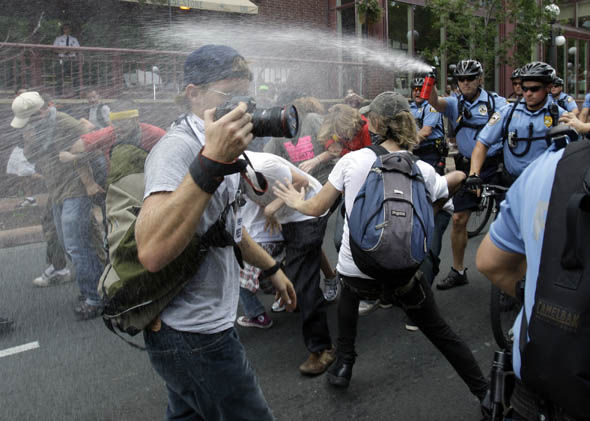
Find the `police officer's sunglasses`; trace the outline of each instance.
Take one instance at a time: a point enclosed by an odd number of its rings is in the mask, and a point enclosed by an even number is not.
[[[534,93],[535,92],[537,92],[544,87],[543,85],[525,86],[520,85],[524,93],[530,91]]]
[[[469,76],[459,76],[455,78],[460,82],[464,82],[467,81],[469,82],[474,81],[477,77],[476,75],[473,75]]]

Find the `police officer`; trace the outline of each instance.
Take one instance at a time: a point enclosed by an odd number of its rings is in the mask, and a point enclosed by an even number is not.
[[[551,89],[551,99],[557,103],[560,107],[569,112],[573,112],[577,116],[580,112],[578,108],[577,104],[574,98],[563,91],[564,83],[563,79],[556,76],[554,79],[552,88]]]
[[[546,341],[550,338],[558,339],[551,335],[536,335],[530,331],[535,328],[531,318],[542,306],[543,299],[538,297],[546,290],[547,284],[557,284],[557,276],[545,277],[546,267],[560,267],[561,252],[544,252],[547,244],[557,243],[560,248],[564,238],[554,238],[556,231],[565,231],[566,222],[554,217],[553,209],[565,214],[568,200],[557,200],[552,196],[561,192],[572,182],[579,183],[579,179],[570,175],[565,179],[558,174],[564,166],[557,166],[568,151],[563,149],[558,150],[552,145],[526,168],[509,190],[498,217],[493,223],[477,252],[476,261],[478,270],[506,293],[515,295],[518,281],[526,275],[523,300],[524,306],[513,324],[513,338],[512,367],[517,380],[509,403],[514,412],[510,419],[527,420],[587,420],[588,412],[577,405],[573,395],[584,401],[583,394],[589,389],[587,380],[582,374],[577,378],[566,370],[572,365],[567,361],[574,359],[578,373],[588,372],[581,365],[588,362],[587,353],[571,350],[564,354],[549,343],[539,348],[539,341]],[[581,174],[588,170],[588,162],[575,161],[575,154],[589,152],[577,149],[574,154],[569,154],[566,166],[578,171],[581,164]],[[551,350],[553,368],[545,365],[534,370],[530,364],[532,356],[546,362],[546,350]],[[589,331],[580,324],[579,328],[568,330],[566,335],[574,341],[581,341],[580,337]],[[552,305],[559,317],[570,309],[561,310]],[[541,381],[529,375],[542,372]],[[590,127],[585,127],[570,114],[570,118],[586,130]],[[538,346],[534,349],[527,346],[536,340]],[[571,294],[581,294],[580,290],[571,289]],[[535,380],[535,391],[530,386],[531,379]],[[583,142],[578,142],[575,146],[584,146]],[[536,393],[544,393],[543,398]],[[559,179],[561,183],[553,185]]]
[[[420,92],[424,83],[424,77],[418,77],[413,80],[412,85],[412,98],[413,102],[410,105],[410,109],[416,121],[419,144],[413,149],[413,153],[432,166],[440,175],[444,175],[445,164],[445,160],[448,150],[444,135],[444,127],[442,114],[428,104],[428,101],[420,97]]]
[[[470,166],[469,161],[479,133],[490,119],[496,110],[500,109],[507,104],[506,99],[482,88],[483,76],[483,70],[481,65],[477,60],[466,59],[459,62],[454,71],[454,76],[457,80],[461,95],[457,97],[439,98],[436,88],[432,90],[429,100],[430,105],[447,117],[455,135],[459,153],[455,158],[456,168],[468,173]],[[453,265],[447,277],[437,284],[437,289],[447,289],[468,283],[464,265],[464,256],[467,243],[467,222],[472,211],[478,207],[479,199],[475,193],[463,191],[453,197],[454,210],[451,237],[451,242],[453,254]],[[501,145],[495,145],[488,150],[488,157],[481,172],[482,178],[488,183],[496,173]]]
[[[484,129],[480,132],[477,143],[473,151],[469,176],[466,182],[467,186],[478,187],[483,183],[480,173],[486,159],[487,150],[503,145],[504,164],[508,177],[508,185],[512,183],[528,165],[547,149],[545,138],[547,131],[558,123],[559,116],[565,112],[549,98],[555,70],[545,62],[531,62],[522,67],[520,74],[524,95],[523,99],[513,104],[505,106],[494,114]]]
[[[513,88],[513,92],[510,96],[510,98],[514,97],[518,99],[522,98],[523,92],[522,93],[520,74],[520,68],[515,68],[512,73],[510,78]]]

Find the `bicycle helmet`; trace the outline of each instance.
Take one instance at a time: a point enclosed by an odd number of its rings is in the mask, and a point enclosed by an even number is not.
[[[564,86],[564,82],[562,78],[559,77],[555,77],[553,81],[553,85],[557,87],[560,86]]]
[[[479,61],[470,59],[460,60],[453,72],[454,77],[467,76],[478,76],[483,73],[483,69],[481,64]]]
[[[520,73],[520,77],[522,82],[529,81],[535,81],[547,84],[552,83],[556,77],[556,73],[552,66],[546,63],[542,62],[531,62],[522,67]]]
[[[515,68],[512,73],[510,79],[512,80],[519,79],[520,77],[521,68]]]
[[[411,86],[413,88],[420,87],[424,85],[424,78],[422,77],[417,77],[413,79]]]

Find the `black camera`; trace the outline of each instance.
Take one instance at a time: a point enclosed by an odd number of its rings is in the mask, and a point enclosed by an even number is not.
[[[555,144],[557,149],[561,149],[571,142],[577,141],[579,136],[578,132],[573,128],[564,124],[560,124],[556,126],[551,128],[546,134],[546,141],[548,148],[552,143]]]
[[[251,97],[237,96],[227,102],[217,107],[214,116],[215,120],[217,120],[235,108],[241,101],[247,104],[247,112],[252,115],[252,120],[253,128],[252,132],[255,137],[268,137],[266,136],[293,138],[296,134],[298,130],[298,114],[296,109],[293,105],[279,106],[263,109],[257,109],[255,100]]]

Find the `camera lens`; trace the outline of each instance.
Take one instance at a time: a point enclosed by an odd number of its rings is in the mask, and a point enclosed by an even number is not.
[[[293,138],[296,134],[298,129],[298,116],[296,108],[292,105],[281,107],[275,107],[264,109],[257,109],[253,112],[252,117],[253,128],[252,132],[255,137],[267,137],[265,136]]]

